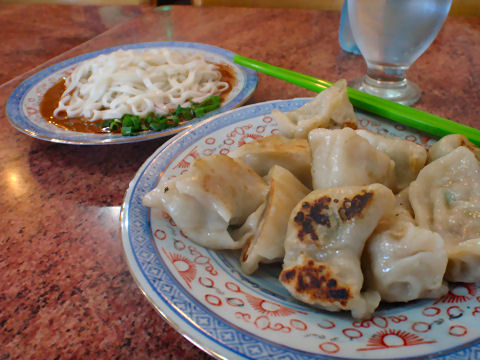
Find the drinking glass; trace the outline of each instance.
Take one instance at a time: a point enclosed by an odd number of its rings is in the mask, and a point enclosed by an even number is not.
[[[367,73],[362,77],[353,81],[350,86],[368,93],[406,105],[410,105],[416,102],[420,97],[421,91],[417,85],[406,78],[406,72],[411,65],[432,43],[442,26],[448,14],[452,0],[348,0],[348,11],[351,29],[356,43],[367,64]]]

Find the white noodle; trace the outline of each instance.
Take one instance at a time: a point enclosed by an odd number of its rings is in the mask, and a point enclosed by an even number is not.
[[[150,113],[163,115],[175,109],[178,105],[185,107],[190,105],[189,101],[200,102],[212,95],[221,93],[230,87],[228,83],[221,81],[221,73],[216,69],[216,65],[207,62],[204,57],[198,54],[180,52],[164,48],[139,51],[131,50],[120,50],[88,60],[80,64],[65,81],[66,88],[53,114],[66,113],[68,118],[83,117],[93,121],[104,119],[119,118],[128,113],[144,117]]]

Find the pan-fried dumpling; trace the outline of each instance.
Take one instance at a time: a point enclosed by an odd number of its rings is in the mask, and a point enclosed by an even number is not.
[[[260,176],[265,176],[274,165],[278,165],[287,169],[308,187],[311,187],[311,155],[309,145],[307,139],[289,139],[279,135],[272,135],[249,142],[230,152],[228,155],[234,158],[240,158],[253,168]]]
[[[471,143],[465,136],[457,134],[451,134],[445,136],[438,141],[429,148],[428,153],[428,163],[429,163],[449,153],[458,147],[463,146],[467,148],[474,153],[478,161],[480,161],[480,148]]]
[[[409,210],[410,205],[408,201],[408,189],[404,189],[397,197],[396,205],[392,211],[384,216],[380,221],[372,236],[368,239],[362,259],[366,281],[368,289],[378,291],[383,301],[391,302],[405,302],[422,298],[437,298],[445,294],[449,290],[443,280],[448,259],[443,240],[440,235],[427,229],[416,226]]]
[[[260,263],[271,263],[283,259],[284,253],[284,243],[286,230],[289,217],[292,209],[300,200],[310,192],[295,176],[287,170],[274,164],[268,175],[269,190],[265,202],[253,213],[248,217],[244,225],[240,228],[232,233],[232,237],[245,244],[240,257],[240,261],[242,269],[246,274],[252,274],[258,267]]]
[[[331,130],[327,129],[316,129],[311,131],[309,135],[309,141],[312,154],[312,177],[314,189],[321,189],[333,187],[356,185],[366,185],[374,183],[380,183],[392,188],[394,183],[394,174],[395,163],[385,154],[374,147],[366,140],[355,133],[355,131],[349,128]]]
[[[315,190],[302,199],[294,208],[289,219],[285,243],[285,255],[283,269],[280,275],[280,282],[285,286],[292,296],[306,303],[331,311],[350,310],[354,318],[359,319],[367,318],[374,312],[380,301],[380,295],[375,291],[361,292],[364,280],[361,268],[360,258],[366,241],[377,225],[381,217],[392,209],[395,199],[391,190],[379,183],[366,186],[355,186]]]
[[[355,132],[365,139],[378,150],[389,156],[395,163],[395,186],[393,190],[397,192],[407,187],[411,181],[415,180],[420,170],[424,167],[427,157],[427,152],[424,147],[411,141],[395,137],[387,137],[364,129],[360,129]]]
[[[242,247],[243,243],[234,240],[229,233],[228,229],[229,225],[241,225],[252,212],[264,201],[268,187],[262,178],[250,167],[240,160],[235,160],[225,155],[213,155],[208,157],[196,159],[188,171],[176,178],[162,182],[153,190],[145,195],[143,201],[144,205],[154,208],[161,208],[168,212],[178,227],[193,241],[203,246],[213,249],[237,249]]]
[[[440,234],[444,240],[449,260],[446,273],[446,278],[451,281],[462,282],[480,282],[480,166],[474,154],[465,147],[461,146],[432,162],[421,170],[417,178],[409,187],[409,196],[415,215],[415,219],[419,226],[429,229]]]
[[[313,100],[305,104],[299,108],[288,113],[284,113],[276,109],[272,111],[272,116],[279,128],[281,134],[289,138],[302,138],[306,139],[310,130],[321,127],[324,128],[341,128],[347,126],[357,128],[357,119],[347,94],[347,84],[345,80],[339,80],[334,85],[318,94]]]

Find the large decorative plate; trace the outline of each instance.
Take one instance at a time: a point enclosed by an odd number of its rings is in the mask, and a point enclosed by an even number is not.
[[[166,143],[153,154],[139,170],[127,191],[122,210],[122,235],[125,254],[133,276],[144,293],[159,313],[188,339],[213,356],[224,359],[344,359],[409,359],[416,358],[455,359],[480,359],[480,294],[477,284],[451,284],[449,294],[435,300],[424,300],[398,305],[382,305],[370,320],[356,321],[347,313],[333,313],[317,310],[293,300],[277,279],[281,266],[265,265],[254,276],[245,276],[240,270],[237,252],[211,251],[190,242],[166,215],[153,214],[142,203],[142,197],[156,185],[160,178],[172,178],[187,170],[195,158],[212,154],[225,154],[248,141],[279,132],[269,115],[274,107],[287,112],[305,103],[307,99],[268,102],[244,107],[214,117],[191,128]],[[434,140],[397,124],[359,112],[360,127],[413,140],[429,146]]]
[[[85,145],[112,144],[136,142],[167,136],[177,133],[196,123],[200,122],[211,116],[239,106],[246,102],[255,90],[257,83],[257,75],[255,71],[238,65],[233,62],[233,53],[227,50],[206,44],[185,42],[151,42],[149,43],[139,43],[119,46],[85,54],[60,62],[37,73],[20,84],[13,92],[7,102],[6,112],[11,124],[20,131],[26,134],[40,139],[59,143]],[[83,133],[62,129],[48,122],[41,116],[39,108],[41,100],[46,91],[63,77],[71,73],[81,62],[94,57],[121,49],[135,49],[140,50],[158,47],[166,47],[180,51],[195,51],[200,53],[208,60],[218,63],[224,63],[230,66],[235,71],[236,84],[220,108],[204,116],[173,128],[157,132],[146,132],[136,136],[123,136],[119,134],[99,134]]]

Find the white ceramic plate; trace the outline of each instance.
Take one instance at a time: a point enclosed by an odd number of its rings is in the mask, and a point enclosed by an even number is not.
[[[354,321],[348,313],[331,313],[311,308],[292,299],[277,279],[280,266],[265,265],[253,276],[246,276],[239,270],[238,253],[213,251],[198,246],[187,239],[168,217],[155,217],[142,203],[143,196],[157,184],[159,178],[170,178],[184,172],[196,157],[214,154],[225,154],[249,140],[279,132],[269,115],[274,107],[287,112],[305,103],[306,98],[250,105],[222,114],[196,125],[169,141],[155,152],[139,170],[127,191],[122,210],[122,235],[124,248],[131,271],[139,286],[160,314],[193,343],[214,356],[224,359],[401,359],[423,358],[448,359],[480,359],[480,295],[477,284],[452,284],[448,295],[436,300],[423,300],[400,305],[382,305],[368,321]],[[433,140],[404,127],[363,113],[357,113],[361,127],[431,145]]]
[[[153,42],[149,43],[138,43],[109,48],[85,54],[60,62],[41,71],[24,81],[16,88],[8,99],[6,111],[11,124],[21,132],[39,139],[60,143],[83,145],[113,144],[137,142],[167,136],[177,133],[196,123],[214,115],[242,105],[251,96],[257,85],[257,75],[255,71],[233,63],[233,53],[227,50],[213,46],[199,43],[179,42]],[[177,127],[157,132],[148,132],[133,136],[123,136],[119,134],[100,134],[82,133],[63,129],[49,123],[41,116],[39,108],[41,100],[47,90],[65,76],[71,73],[81,62],[94,57],[120,49],[135,49],[139,50],[160,47],[166,47],[180,51],[196,51],[200,53],[208,60],[218,63],[226,63],[235,70],[236,84],[221,107],[203,117],[195,119]]]

